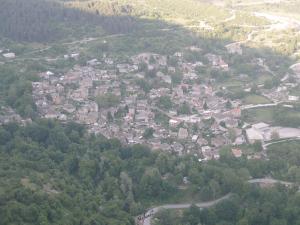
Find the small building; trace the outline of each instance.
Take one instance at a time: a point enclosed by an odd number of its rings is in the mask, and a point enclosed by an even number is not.
[[[226,126],[228,128],[234,128],[238,127],[238,121],[236,119],[232,119],[230,118],[225,120]]]
[[[95,66],[100,64],[97,59],[93,59],[88,61],[87,60],[87,65],[91,66]]]
[[[175,127],[179,125],[181,121],[176,119],[171,119],[169,120],[169,124],[171,127]]]
[[[183,177],[183,182],[185,185],[189,184],[189,182],[188,177]]]
[[[174,67],[168,67],[168,72],[171,73],[175,73],[176,72],[176,68]]]
[[[16,53],[9,52],[11,53],[7,53],[3,54],[3,57],[10,59],[12,59],[16,57],[15,54]]]
[[[51,76],[55,74],[54,73],[50,71],[47,71],[46,74],[47,76]]]
[[[193,52],[201,52],[202,50],[202,49],[196,46],[190,46],[188,49]]]
[[[240,118],[241,116],[241,110],[238,106],[237,108],[235,108],[231,110],[230,109],[230,113],[233,117],[237,118]]]
[[[69,56],[72,58],[76,60],[78,60],[80,55],[79,53],[73,53]]]
[[[208,145],[208,141],[206,139],[198,137],[197,144],[201,146],[203,146]]]
[[[199,136],[197,135],[193,135],[192,137],[192,141],[195,142],[197,142]]]
[[[253,144],[256,141],[263,141],[264,139],[264,138],[261,132],[258,130],[252,127],[252,128],[247,129],[246,132],[246,133],[249,143]]]
[[[233,157],[240,158],[242,156],[242,152],[241,149],[235,148],[234,148],[231,150],[233,155],[235,156]]]
[[[187,139],[187,138],[189,134],[188,135],[188,130],[184,128],[180,128],[178,134],[178,138],[181,139]]]
[[[224,137],[221,135],[217,136],[216,137],[211,139],[211,145],[216,146],[214,147],[219,148],[227,144],[228,144],[228,140]]]
[[[299,101],[299,96],[295,96],[289,95],[288,98],[289,101]]]
[[[234,142],[234,145],[241,145],[245,143],[246,143],[246,141],[243,135],[241,135],[237,137]]]

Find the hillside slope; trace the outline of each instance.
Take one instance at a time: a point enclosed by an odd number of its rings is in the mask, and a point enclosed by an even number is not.
[[[109,17],[92,14],[76,9],[67,8],[62,4],[54,1],[40,0],[28,0],[25,2],[21,0],[0,0],[0,35],[11,39],[17,41],[42,42],[53,41],[70,36],[76,37],[83,35],[87,32],[92,32],[97,29],[102,30],[103,29],[109,33],[129,32],[134,27],[134,21],[128,17]]]
[[[162,0],[164,1],[154,0],[139,1],[133,0],[123,0],[111,1],[107,0],[101,1],[96,0],[82,1],[75,1],[71,0],[73,1],[68,1],[66,5],[72,7],[84,9],[91,12],[99,12],[108,15],[129,15],[149,18],[162,19],[168,19],[177,20],[182,22],[185,20],[200,20],[204,19],[209,20],[221,20],[226,18],[230,16],[229,11],[211,4],[201,2],[194,0],[178,0],[174,1],[170,0]]]

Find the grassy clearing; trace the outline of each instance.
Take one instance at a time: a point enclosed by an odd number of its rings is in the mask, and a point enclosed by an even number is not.
[[[245,121],[250,123],[261,122],[272,123],[273,121],[273,116],[274,108],[272,107],[268,108],[265,108],[251,109],[243,111],[242,116],[244,117]]]
[[[280,142],[282,143],[277,143],[273,144],[268,147],[269,151],[270,151],[275,148],[280,148],[285,149],[286,147],[292,145],[290,144],[295,144],[299,145],[300,144],[300,140],[288,140],[290,141]]]
[[[243,111],[242,115],[244,120],[249,123],[252,123],[263,122],[271,124],[275,126],[300,127],[300,112],[299,110],[280,107],[268,107],[266,108],[262,108],[250,109]]]
[[[264,74],[259,76],[258,77],[256,83],[257,84],[265,84],[263,83],[267,80],[275,78],[271,75],[269,74]]]
[[[270,103],[270,100],[263,96],[252,94],[253,95],[249,95],[244,98],[243,101],[246,104],[265,104]]]

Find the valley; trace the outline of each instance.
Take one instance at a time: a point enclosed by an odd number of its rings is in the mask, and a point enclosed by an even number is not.
[[[282,225],[299,224],[300,134],[300,15],[297,9],[300,5],[298,0],[251,1],[165,0],[29,0],[25,3],[21,0],[0,0],[0,217],[5,225],[17,224],[124,225],[180,225],[184,224],[195,225]]]

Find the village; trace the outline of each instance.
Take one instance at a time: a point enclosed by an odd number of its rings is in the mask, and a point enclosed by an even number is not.
[[[299,96],[289,95],[289,89],[295,87],[298,83],[289,83],[289,73],[284,77],[278,87],[267,89],[260,87],[262,95],[271,100],[271,104],[246,104],[240,99],[232,100],[220,94],[220,90],[226,92],[226,87],[217,86],[212,78],[199,80],[198,70],[207,67],[226,72],[230,70],[230,66],[223,60],[222,56],[210,53],[205,55],[208,65],[200,61],[191,63],[183,57],[183,52],[176,52],[172,57],[151,53],[143,53],[136,55],[121,63],[104,55],[102,59],[92,59],[86,62],[86,66],[76,66],[63,75],[48,71],[39,74],[39,81],[32,83],[32,94],[40,117],[65,121],[75,121],[85,125],[90,133],[101,134],[108,138],[118,138],[123,144],[145,144],[154,149],[165,151],[174,152],[180,156],[186,154],[193,154],[202,161],[220,158],[219,150],[225,146],[232,146],[232,152],[235,157],[242,157],[242,152],[238,146],[259,142],[269,141],[275,138],[295,138],[300,137],[300,129],[276,127],[264,123],[252,124],[243,123],[242,115],[243,110],[259,107],[266,107],[283,103],[285,107],[294,107],[288,104],[299,101]],[[243,54],[241,46],[236,43],[225,46],[229,54]],[[0,122],[4,123],[11,120],[25,121],[11,112],[9,117],[2,116]],[[81,53],[75,53],[63,56],[65,60],[73,59],[77,61]],[[295,78],[299,80],[300,63],[292,66]],[[192,52],[201,52],[201,49],[195,46],[190,46],[186,50]],[[263,67],[263,59],[258,59],[257,63]],[[245,92],[249,92],[252,86],[244,87]],[[264,157],[257,154],[249,157]],[[176,63],[172,63],[175,59]]]
[[[40,114],[45,118],[58,119],[63,121],[74,120],[86,125],[91,133],[100,133],[108,138],[117,137],[123,142],[129,144],[147,144],[154,149],[158,149],[175,152],[179,155],[192,154],[199,156],[199,160],[219,159],[219,149],[226,145],[233,145],[238,146],[248,142],[252,143],[257,140],[264,141],[263,134],[255,129],[255,125],[243,132],[241,117],[242,109],[252,107],[243,105],[240,100],[232,101],[216,95],[217,91],[211,81],[197,82],[196,68],[204,66],[202,62],[190,63],[184,60],[181,51],[174,54],[178,62],[177,67],[168,65],[168,57],[152,53],[142,53],[131,58],[129,63],[118,64],[112,59],[106,57],[101,61],[94,59],[87,62],[87,66],[83,67],[78,66],[62,76],[58,76],[49,71],[39,75],[42,81],[33,83],[33,95]],[[276,90],[270,90],[263,92],[265,96],[269,97],[275,104],[279,102],[297,101],[300,97],[288,95],[288,86],[293,84],[280,85]],[[228,65],[220,56],[212,54],[206,54],[211,67],[226,71],[230,69]],[[154,79],[159,83],[150,90],[145,90],[146,83],[136,81],[144,81],[147,75],[149,79]],[[172,75],[179,71],[184,75],[178,86],[173,84]],[[157,103],[162,98],[168,99],[167,103],[175,103],[176,107],[172,106],[165,108],[159,107]],[[243,54],[241,48],[234,44],[227,47],[229,53]],[[299,132],[296,128],[288,137],[300,136]],[[190,46],[189,51],[202,51],[198,47]],[[233,153],[238,157],[241,153],[235,149]],[[80,54],[74,54],[69,57],[78,57]],[[268,134],[269,141],[272,134]]]

